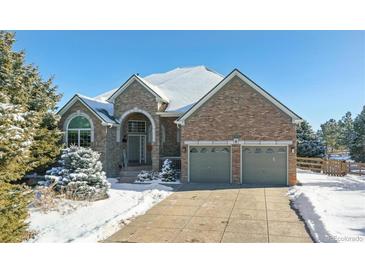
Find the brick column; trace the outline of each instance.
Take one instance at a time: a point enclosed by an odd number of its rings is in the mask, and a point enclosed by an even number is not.
[[[155,171],[159,171],[160,167],[160,121],[159,116],[154,116],[155,126],[155,142],[153,142],[152,147],[151,155],[152,165],[152,169]]]
[[[290,145],[288,148],[289,149],[288,154],[288,184],[292,186],[297,184],[296,167],[297,163],[296,156],[297,151],[296,150],[296,146],[293,153]],[[296,143],[296,142],[297,141],[293,142]]]
[[[235,144],[231,146],[232,152],[232,183],[239,184],[241,180],[240,175],[241,171],[241,167],[240,164],[241,160],[240,159],[241,155],[240,151],[241,147],[239,144]]]

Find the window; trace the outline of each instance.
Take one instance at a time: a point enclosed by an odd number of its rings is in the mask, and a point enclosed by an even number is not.
[[[128,121],[128,133],[146,133],[146,122],[144,121],[137,121],[139,120],[134,121],[130,120],[132,121]]]
[[[255,151],[256,154],[262,153],[262,149],[260,148],[256,148]]]
[[[68,146],[73,145],[88,147],[91,145],[91,124],[89,120],[85,117],[83,116],[76,116],[69,122],[67,130],[67,142]]]

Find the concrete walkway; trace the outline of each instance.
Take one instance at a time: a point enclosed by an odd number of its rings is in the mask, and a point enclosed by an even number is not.
[[[200,184],[185,184],[176,192],[152,208],[144,215],[138,217],[106,240],[103,242],[121,242],[160,243],[167,242],[184,243],[207,242],[216,243],[220,242],[227,243],[266,243],[270,242],[281,243],[304,243],[312,241],[305,229],[304,224],[290,207],[289,200],[286,195],[288,188],[241,188],[241,186]]]

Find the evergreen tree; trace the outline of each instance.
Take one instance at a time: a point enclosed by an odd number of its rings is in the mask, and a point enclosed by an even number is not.
[[[172,182],[176,181],[176,173],[174,169],[172,167],[172,161],[168,159],[166,159],[163,164],[160,174],[160,177],[162,181],[167,182]]]
[[[1,135],[0,144],[0,179],[5,182],[9,182],[17,180],[23,177],[26,173],[47,165],[53,162],[60,151],[61,145],[60,141],[61,137],[61,133],[57,126],[58,118],[55,113],[57,103],[61,96],[56,93],[56,88],[53,84],[51,79],[43,81],[39,73],[38,68],[32,65],[26,65],[24,59],[25,55],[23,51],[17,52],[13,51],[14,38],[14,34],[9,32],[0,31],[0,131]],[[13,149],[19,144],[19,149]]]
[[[349,149],[351,144],[354,137],[353,121],[352,117],[351,112],[347,112],[339,121],[338,124],[340,132],[339,133],[339,145],[348,150]]]
[[[27,231],[27,225],[26,220],[28,216],[28,206],[30,202],[31,198],[31,192],[23,187],[19,185],[14,185],[7,183],[1,182],[0,185],[0,243],[3,242],[7,243],[22,242],[29,235]]]
[[[365,163],[365,106],[364,106],[362,111],[355,119],[353,123],[353,127],[354,133],[352,141],[350,147],[350,152],[351,158],[357,162],[360,162]]]
[[[71,146],[71,147],[64,149],[61,156],[58,167],[53,168],[47,172],[46,179],[49,184],[56,183],[56,190],[62,193],[65,193],[68,198],[79,200],[96,200],[108,198],[107,190],[108,192],[109,184],[104,173],[102,170],[102,164],[99,160],[100,154],[94,151],[90,148]]]
[[[324,148],[323,144],[319,138],[314,132],[312,128],[308,122],[307,121],[303,121],[297,128],[297,155],[301,157],[322,157],[324,154]]]
[[[333,119],[330,119],[330,120],[321,125],[322,134],[324,142],[325,142],[327,153],[332,152],[340,147],[339,146],[339,127],[337,121]]]

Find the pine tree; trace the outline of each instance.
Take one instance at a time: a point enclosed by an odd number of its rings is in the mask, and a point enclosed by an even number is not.
[[[337,121],[333,119],[328,120],[328,121],[321,125],[322,134],[324,142],[325,142],[327,153],[332,152],[335,150],[339,149],[339,127]]]
[[[28,211],[27,211],[31,198],[31,192],[23,187],[19,185],[14,185],[7,183],[2,182],[0,185],[0,243],[3,242],[9,243],[13,242],[21,242],[29,236],[27,229],[27,225],[26,220],[28,216]]]
[[[162,181],[167,182],[172,182],[176,181],[176,173],[174,169],[172,167],[172,161],[168,159],[166,159],[163,164],[160,174],[160,177]]]
[[[353,123],[354,136],[353,137],[350,147],[350,152],[351,158],[357,162],[360,162],[365,163],[365,106],[364,106],[362,111],[355,119]]]
[[[47,184],[56,183],[56,190],[62,193],[65,193],[67,198],[79,200],[98,200],[107,198],[108,196],[107,192],[109,187],[109,184],[106,178],[105,173],[102,169],[102,164],[100,160],[100,154],[94,151],[90,148],[71,146],[71,147],[64,149],[61,156],[58,167],[53,168],[47,172],[46,179],[49,183]]]
[[[45,81],[42,80],[37,67],[25,64],[25,54],[23,51],[17,52],[13,51],[14,38],[14,34],[9,32],[0,31],[0,105],[0,131],[1,135],[0,146],[0,178],[4,182],[10,182],[15,181],[21,178],[28,172],[36,170],[53,162],[56,157],[60,152],[61,145],[60,141],[61,137],[61,133],[57,127],[58,117],[55,113],[57,103],[61,96],[56,93],[56,88],[52,83],[52,79]],[[19,149],[13,149],[20,143]],[[12,131],[15,135],[10,133]]]
[[[351,144],[354,137],[354,130],[353,121],[352,117],[351,112],[347,112],[338,122],[339,130],[340,130],[339,135],[339,143],[343,148],[348,150],[349,149]]]
[[[297,155],[301,157],[322,157],[324,154],[324,148],[323,144],[317,134],[315,134],[312,128],[308,122],[307,121],[303,121],[297,128]]]

